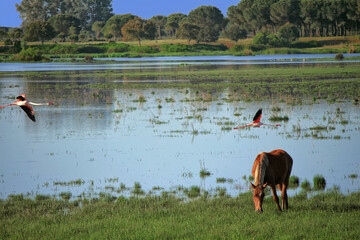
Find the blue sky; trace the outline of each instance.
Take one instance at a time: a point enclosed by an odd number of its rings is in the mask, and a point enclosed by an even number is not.
[[[152,0],[154,1],[146,0],[113,0],[113,8],[115,14],[121,14],[130,13],[141,17],[146,19],[156,15],[169,15],[173,13],[181,13],[188,14],[192,10],[202,5],[210,5],[218,7],[226,17],[227,7],[238,4],[241,0],[180,0],[176,1],[166,0]],[[16,9],[15,5],[16,3],[20,4],[22,0],[1,0],[0,7],[0,26],[13,27],[19,27],[22,22]]]

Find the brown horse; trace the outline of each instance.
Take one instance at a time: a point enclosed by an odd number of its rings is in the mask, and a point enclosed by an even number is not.
[[[289,184],[289,179],[292,169],[293,161],[289,154],[282,150],[278,149],[267,153],[263,152],[258,155],[255,160],[253,165],[252,172],[255,182],[250,184],[254,191],[253,196],[253,200],[255,204],[255,211],[261,213],[263,212],[262,205],[263,199],[265,195],[264,190],[267,185],[271,187],[273,194],[273,198],[276,203],[279,210],[281,211],[275,185],[278,185],[279,190],[281,191],[282,205],[282,209],[288,209],[288,199],[286,190]]]

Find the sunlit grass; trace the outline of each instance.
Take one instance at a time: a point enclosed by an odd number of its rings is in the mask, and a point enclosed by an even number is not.
[[[17,195],[0,202],[0,216],[2,224],[0,235],[1,239],[52,239],[54,235],[58,239],[87,239],[91,238],[104,239],[245,239],[357,239],[360,234],[360,229],[355,227],[359,222],[358,214],[360,209],[360,193],[354,193],[344,196],[335,189],[309,198],[303,192],[289,199],[289,211],[280,213],[277,209],[272,197],[265,197],[263,206],[264,212],[261,216],[254,212],[254,206],[251,193],[244,193],[235,198],[229,198],[223,188],[217,188],[217,197],[212,199],[205,198],[199,187],[195,186],[184,190],[192,200],[185,202],[177,198],[172,197],[168,192],[155,197],[137,197],[127,198],[121,197],[115,198],[105,193],[100,194],[99,198],[71,201],[59,200],[43,196],[33,200]]]

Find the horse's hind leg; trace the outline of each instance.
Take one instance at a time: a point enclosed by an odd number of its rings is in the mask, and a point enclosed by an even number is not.
[[[273,194],[273,198],[279,210],[280,212],[281,210],[279,203],[279,199],[277,195],[275,186],[270,186],[272,190]]]
[[[288,201],[287,190],[287,186],[284,184],[283,184],[281,192],[282,203],[282,207],[283,211],[285,208],[287,211],[288,207]]]

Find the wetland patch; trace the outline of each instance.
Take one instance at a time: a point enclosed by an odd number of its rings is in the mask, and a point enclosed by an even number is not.
[[[204,70],[200,71],[186,70],[160,72],[137,70],[126,72],[116,71],[42,72],[2,73],[0,77],[1,105],[10,103],[18,94],[25,93],[32,102],[51,101],[56,104],[52,107],[34,106],[38,121],[34,124],[25,117],[21,109],[13,107],[1,109],[0,120],[0,149],[2,153],[0,164],[0,197],[5,198],[12,194],[28,194],[33,197],[39,194],[53,194],[67,198],[76,196],[109,193],[115,195],[133,195],[162,189],[169,192],[179,188],[192,195],[204,190],[214,194],[235,196],[248,190],[248,177],[255,157],[260,152],[281,148],[287,151],[294,159],[293,175],[299,176],[300,185],[317,174],[324,176],[327,188],[337,185],[343,193],[358,191],[359,179],[351,176],[359,176],[359,161],[352,156],[359,156],[358,143],[360,139],[360,114],[358,102],[360,84],[359,67],[352,64],[344,65],[293,67],[259,69],[255,68]],[[268,122],[275,115],[274,122],[282,125],[278,128],[264,127],[232,130],[236,125],[251,122],[254,112],[263,107],[263,120]],[[139,79],[137,83],[126,83],[127,79]],[[24,141],[19,151],[19,138]],[[149,82],[142,83],[143,78]]]

